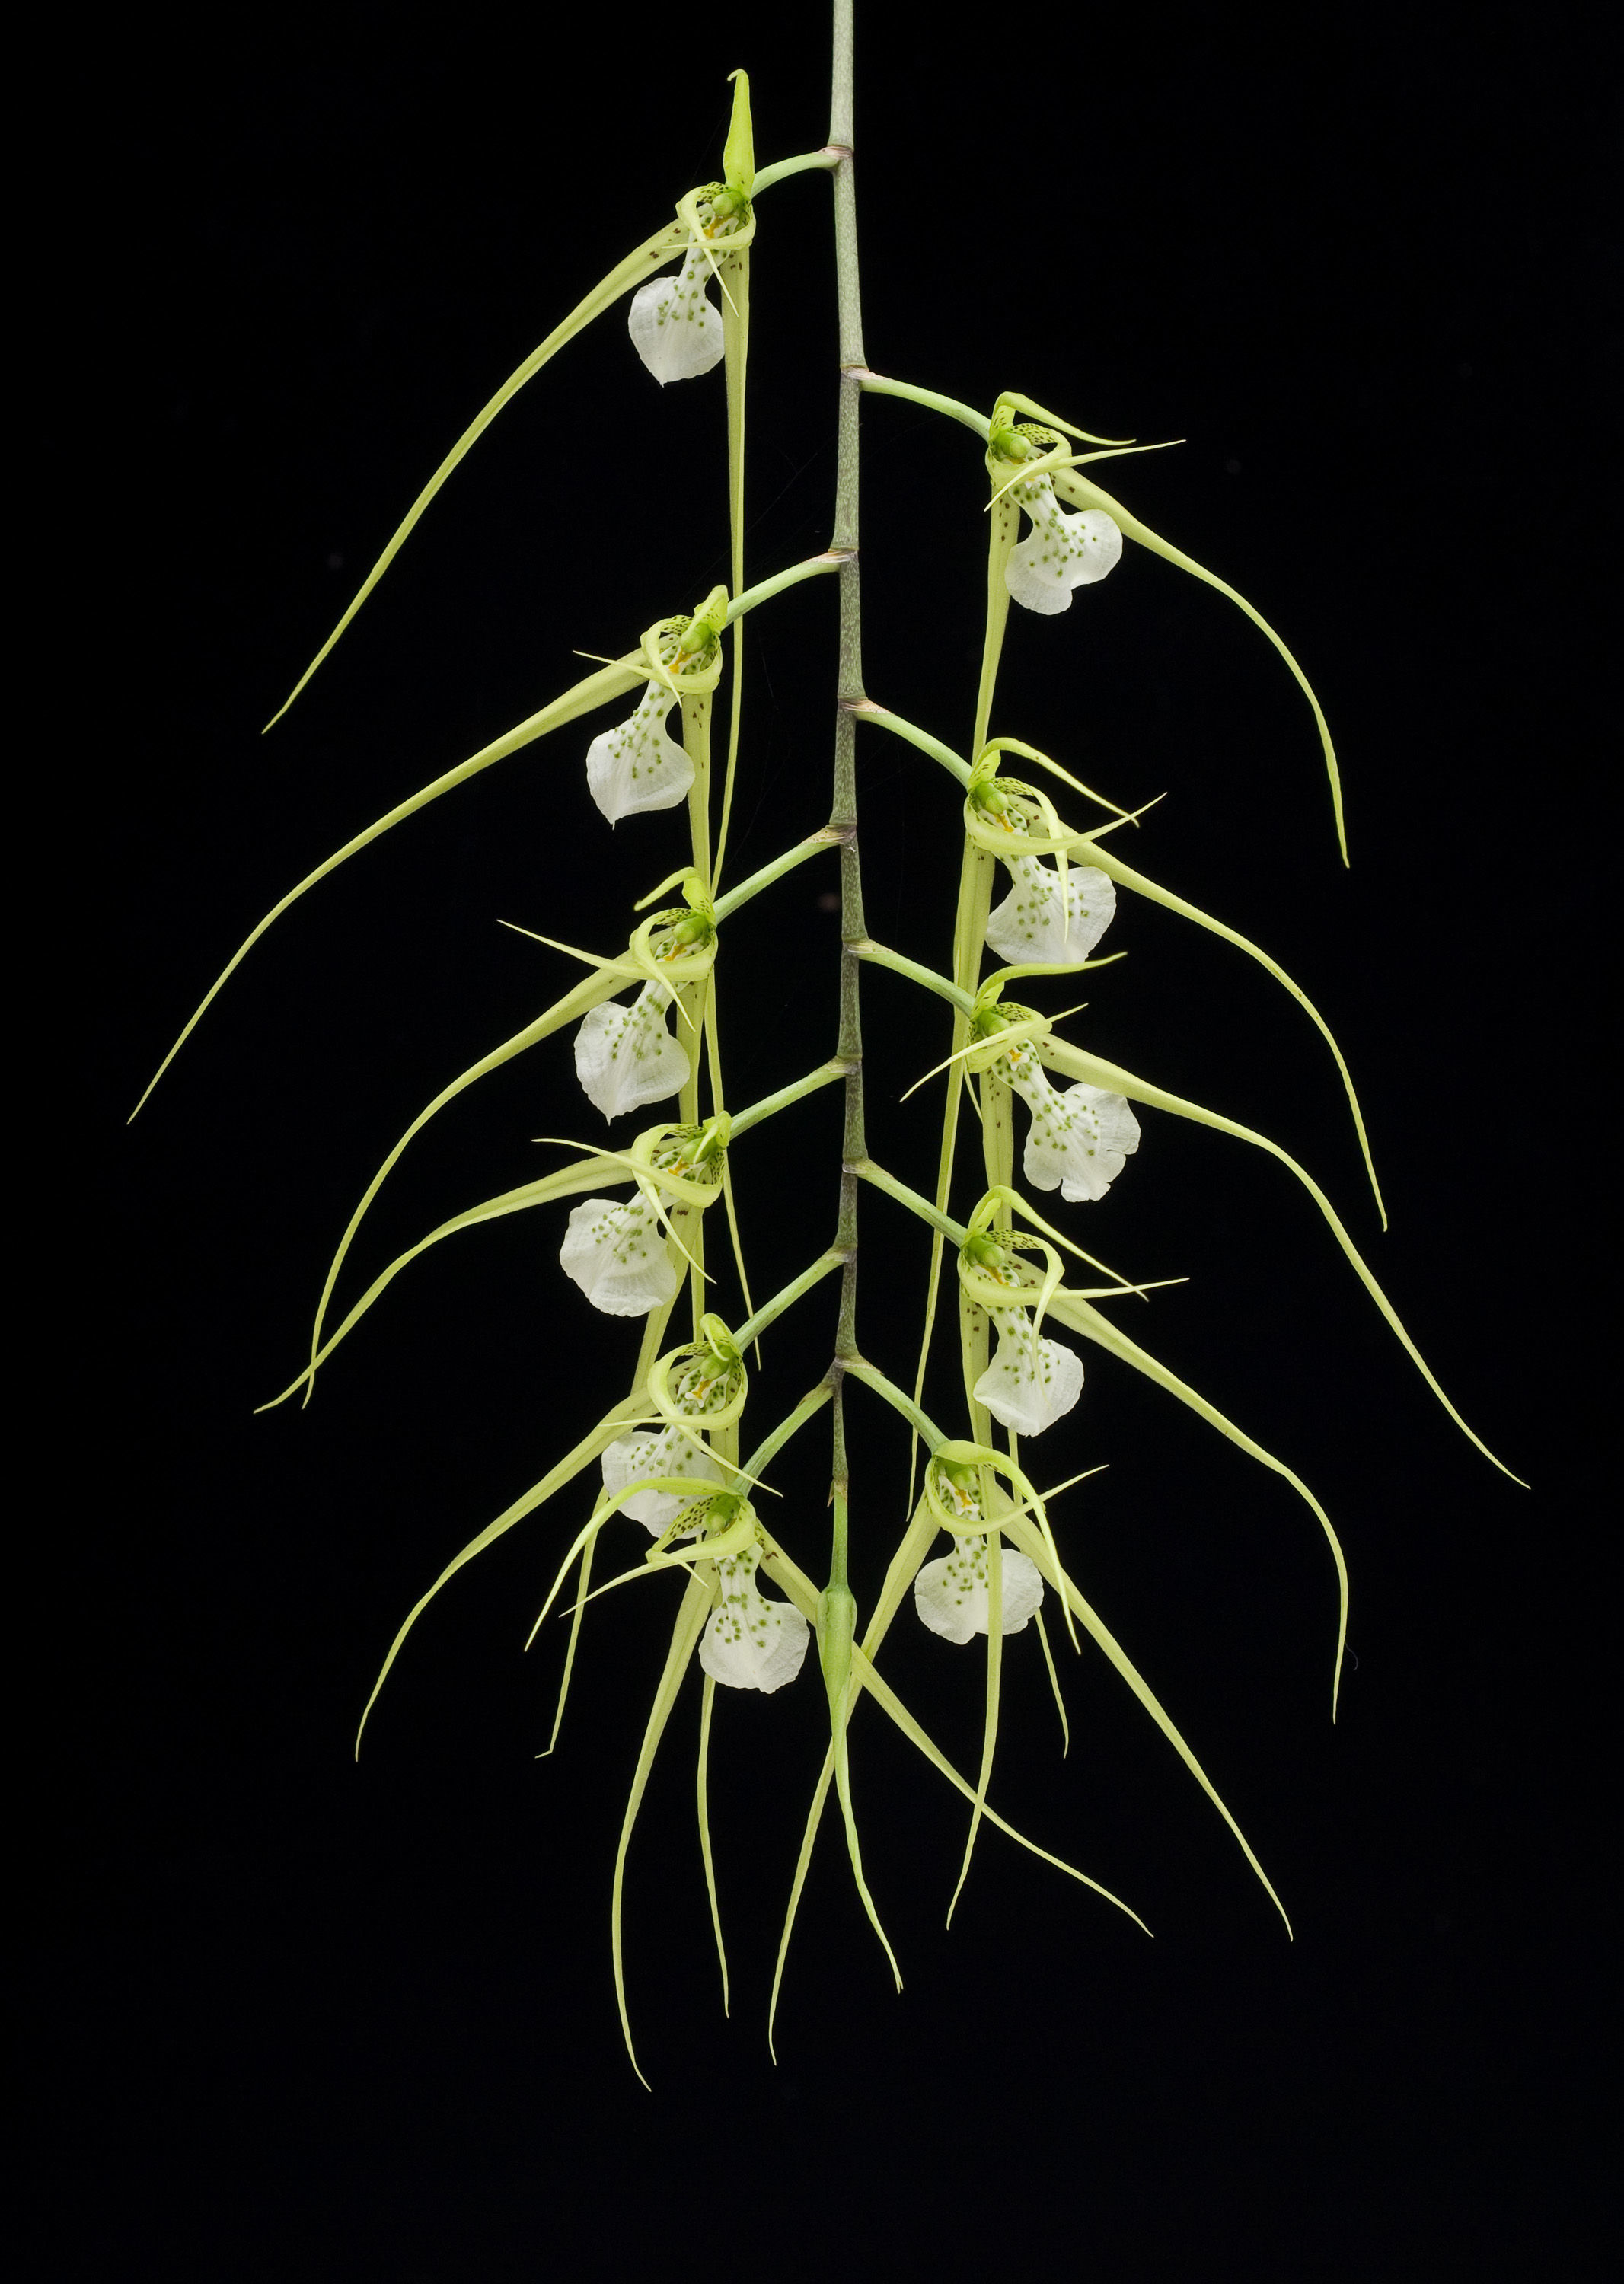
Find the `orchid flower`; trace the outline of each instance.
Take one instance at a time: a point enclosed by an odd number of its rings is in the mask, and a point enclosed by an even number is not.
[[[667,1028],[666,1014],[675,996],[663,982],[646,983],[630,1004],[611,1000],[589,1011],[577,1031],[574,1045],[575,1072],[589,1100],[610,1121],[676,1095],[691,1076],[688,1052]]]
[[[592,739],[587,756],[588,784],[593,801],[612,826],[625,816],[674,808],[684,800],[695,780],[694,759],[666,731],[671,708],[688,697],[707,697],[716,688],[722,669],[719,634],[726,622],[727,590],[717,586],[695,614],[680,614],[657,623],[644,635],[637,670],[647,677],[647,688],[630,717]]]
[[[591,1197],[572,1210],[559,1256],[561,1265],[595,1308],[608,1315],[629,1317],[644,1316],[675,1299],[681,1279],[668,1252],[657,1208],[642,1196],[627,1202]]]
[[[956,1538],[950,1554],[923,1565],[916,1575],[913,1590],[917,1614],[931,1631],[961,1645],[990,1630],[988,1535],[992,1527],[987,1514],[977,1466],[937,1456],[927,1471],[926,1501]],[[1043,1600],[1042,1576],[1030,1558],[1000,1543],[1001,1635],[1023,1631]]]
[[[741,171],[731,136],[724,158],[729,181],[697,189],[680,202],[677,214],[690,231],[680,273],[652,278],[634,294],[629,315],[629,333],[642,362],[660,385],[704,374],[722,360],[726,349],[722,313],[705,290],[713,274],[728,291],[713,246],[724,256],[743,254],[754,234],[748,175]],[[748,137],[747,91],[743,113]],[[736,96],[735,137],[739,117]]]
[[[1066,438],[1053,428],[1029,422],[999,424],[1003,401],[995,411],[986,458],[994,481],[1030,519],[1029,535],[1011,550],[1004,568],[1004,582],[1013,600],[1042,615],[1053,615],[1070,608],[1073,589],[1104,579],[1120,559],[1123,536],[1114,519],[1099,508],[1068,512],[1056,497],[1052,465],[1011,480],[1009,463],[1052,458],[1066,450]]]
[[[1038,1334],[1025,1310],[992,1311],[992,1323],[998,1335],[998,1349],[990,1365],[973,1387],[973,1396],[1003,1426],[1025,1437],[1038,1435],[1072,1410],[1079,1399],[1085,1377],[1081,1359],[1071,1348]]]
[[[1059,1187],[1066,1201],[1099,1201],[1139,1146],[1141,1129],[1125,1097],[1081,1082],[1056,1091],[1030,1046],[1011,1054],[1008,1069],[1000,1074],[1026,1103],[1031,1117],[1022,1161],[1025,1175],[1035,1188],[1049,1192]]]
[[[680,1428],[667,1424],[657,1430],[641,1429],[615,1440],[604,1452],[601,1464],[604,1487],[613,1498],[626,1490],[628,1486],[651,1478],[683,1475],[723,1482],[722,1470],[707,1452],[696,1449],[691,1438]],[[622,1500],[621,1510],[656,1537],[669,1529],[685,1504],[680,1496],[645,1490]]]
[[[1097,867],[1068,864],[1065,851],[1066,833],[1046,794],[1019,780],[995,775],[995,754],[988,753],[971,773],[964,806],[967,834],[1005,864],[1013,885],[1007,897],[989,913],[984,931],[986,943],[1004,961],[1057,966],[1081,965],[1097,943],[1114,914],[1116,896],[1113,880]],[[1031,838],[1039,847],[1030,855],[1016,854],[1015,844]],[[1039,851],[1057,854],[1058,863],[1044,863]]]
[[[717,1561],[718,1600],[707,1622],[698,1654],[702,1670],[722,1686],[773,1693],[796,1678],[805,1659],[811,1630],[805,1615],[791,1603],[766,1598],[757,1585],[757,1571],[764,1552],[759,1541]]]

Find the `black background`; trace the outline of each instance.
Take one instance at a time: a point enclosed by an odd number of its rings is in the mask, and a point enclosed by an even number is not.
[[[1609,1388],[1593,1341],[1601,1136],[1577,1059],[1603,946],[1595,802],[1610,770],[1586,689],[1601,111],[1583,31],[1512,11],[1394,18],[1334,6],[1294,31],[1144,12],[1124,28],[999,23],[915,37],[907,11],[860,10],[857,143],[871,364],[980,403],[1018,388],[1109,434],[1188,440],[1106,477],[1282,628],[1339,737],[1354,870],[1338,864],[1312,720],[1255,632],[1211,591],[1131,551],[1071,613],[1011,625],[996,721],[1125,801],[1168,791],[1132,854],[1268,946],[1337,1028],[1359,1079],[1393,1219],[1376,1231],[1333,1068],[1297,1009],[1238,953],[1125,899],[1073,1029],[1139,1071],[1261,1127],[1318,1171],[1446,1385],[1533,1493],[1472,1451],[1423,1388],[1289,1179],[1240,1145],[1154,1117],[1108,1203],[1066,1216],[1112,1260],[1145,1276],[1190,1275],[1133,1328],[1273,1450],[1337,1519],[1354,1579],[1355,1658],[1328,1720],[1334,1599],[1321,1539],[1290,1494],[1163,1396],[1091,1357],[1084,1402],[1042,1453],[1047,1475],[1110,1469],[1061,1507],[1067,1558],[1178,1719],[1256,1846],[1293,1916],[1280,1926],[1215,1817],[1095,1653],[1066,1676],[1074,1741],[1064,1763],[1031,1636],[1012,1642],[994,1798],[1125,1897],[1157,1935],[985,1837],[950,1934],[942,1917],[963,1842],[956,1797],[867,1709],[853,1733],[871,1881],[903,1961],[900,1999],[826,1831],[791,1952],[775,2069],[765,1999],[824,1710],[814,1674],[771,1701],[723,1698],[712,1787],[734,2008],[719,2006],[691,1807],[697,1691],[679,1709],[633,1847],[629,1987],[652,2097],[628,2069],[608,1959],[607,1893],[620,1814],[675,1589],[651,1584],[594,1613],[559,1754],[539,1765],[559,1641],[519,1652],[579,1501],[565,1500],[481,1559],[421,1623],[352,1764],[358,1708],[400,1615],[449,1556],[622,1386],[635,1332],[592,1315],[556,1270],[559,1208],[481,1232],[416,1267],[325,1378],[316,1403],[251,1416],[293,1370],[338,1231],[379,1155],[443,1081],[564,989],[554,957],[497,919],[610,950],[630,903],[682,857],[681,815],[628,822],[611,838],[585,794],[581,752],[597,724],[501,767],[348,866],[289,916],[229,988],[136,1126],[121,1120],[211,974],[285,888],[366,821],[726,575],[721,374],[662,395],[617,313],[570,348],[500,420],[270,739],[272,712],[447,442],[558,314],[716,166],[735,63],[752,67],[760,158],[817,146],[827,129],[825,11],[767,23],[353,5],[308,20],[170,18],[118,57],[115,129],[96,242],[115,364],[79,448],[100,468],[92,581],[119,729],[74,770],[112,824],[83,1113],[38,1748],[50,1834],[38,1966],[28,1975],[51,2273],[426,2280],[625,2271],[1425,2276],[1597,2274],[1590,2038],[1611,1980],[1592,1753],[1612,1529],[1582,1449]],[[963,746],[975,694],[986,483],[972,439],[933,415],[870,399],[863,411],[865,661],[869,691]],[[760,208],[748,473],[753,575],[829,536],[835,408],[828,188],[792,180]],[[834,583],[753,620],[734,878],[827,815]],[[533,1136],[600,1131],[562,1041],[502,1074],[415,1146],[375,1209],[360,1264],[528,1174]],[[837,923],[816,866],[731,927],[718,974],[737,1100],[785,1082],[832,1045]],[[872,931],[940,962],[957,874],[953,788],[921,756],[864,733],[861,801]],[[827,1092],[736,1154],[758,1297],[824,1241],[834,1207],[839,1105]],[[864,988],[875,1154],[928,1188],[938,1093],[897,1097],[944,1049],[937,1013],[875,974]],[[900,1215],[864,1203],[863,1344],[907,1379],[925,1247]],[[904,1613],[892,1674],[963,1767],[973,1763],[980,1655],[924,1638]],[[901,1438],[855,1405],[859,1599],[871,1598],[902,1510]],[[769,1344],[752,1417],[776,1418],[822,1370],[832,1287]],[[815,1571],[826,1529],[821,1427],[776,1468],[779,1521]]]

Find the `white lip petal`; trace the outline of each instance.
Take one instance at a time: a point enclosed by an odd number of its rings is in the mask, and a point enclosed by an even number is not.
[[[1069,607],[1073,588],[1105,578],[1120,559],[1121,532],[1109,515],[1097,509],[1071,513],[1060,507],[1048,477],[1016,487],[1015,497],[1031,520],[1029,535],[1014,547],[1006,564],[1005,583],[1014,600],[1043,615],[1053,615]]]
[[[637,1431],[617,1439],[605,1449],[601,1460],[604,1486],[613,1498],[629,1484],[648,1477],[688,1476],[722,1482],[722,1472],[717,1462],[678,1429],[668,1425],[658,1430]],[[621,1511],[657,1537],[675,1521],[687,1502],[682,1495],[645,1490],[627,1499]]]
[[[679,701],[668,687],[651,683],[633,715],[627,721],[595,738],[586,756],[589,789],[596,805],[613,826],[624,816],[673,808],[684,799],[694,779],[694,766],[682,747],[669,737],[665,725],[671,708]]]
[[[1058,868],[1032,856],[1008,862],[1013,885],[1003,902],[990,913],[985,931],[987,943],[1003,959],[1011,963],[1030,961],[1082,962],[1098,943],[1115,911],[1115,888],[1108,875],[1092,866],[1068,865],[1066,899],[1062,902]]]
[[[1140,1141],[1140,1126],[1124,1098],[1080,1082],[1057,1091],[1033,1055],[1022,1054],[1010,1073],[1010,1083],[1027,1103],[1031,1118],[1023,1156],[1023,1171],[1034,1186],[1045,1192],[1059,1188],[1068,1202],[1101,1200]]]
[[[1072,1410],[1079,1399],[1085,1377],[1081,1359],[1066,1345],[1034,1334],[1031,1320],[1024,1311],[995,1312],[995,1320],[999,1337],[996,1355],[974,1387],[973,1395],[1003,1426],[1026,1437],[1038,1435]]]
[[[652,1207],[640,1197],[626,1203],[591,1198],[572,1210],[559,1256],[561,1265],[597,1310],[613,1316],[642,1317],[675,1297],[679,1274],[668,1257],[665,1239]]]
[[[662,984],[648,983],[630,1004],[611,1001],[589,1011],[577,1030],[574,1047],[577,1076],[591,1103],[611,1120],[675,1095],[690,1076],[689,1055],[667,1028],[665,1017],[672,996]]]
[[[718,1563],[722,1598],[707,1620],[699,1645],[699,1662],[704,1671],[723,1686],[774,1693],[797,1677],[806,1655],[810,1631],[805,1616],[790,1603],[767,1599],[755,1584],[759,1553],[750,1550]]]
[[[917,1614],[931,1631],[961,1645],[989,1631],[987,1540],[980,1536],[959,1538],[952,1553],[922,1566],[913,1584]],[[1042,1576],[1029,1558],[1017,1551],[1002,1547],[1003,1635],[1023,1631],[1042,1602],[1043,1592]]]
[[[661,385],[701,374],[714,367],[725,353],[722,315],[705,293],[710,268],[699,248],[691,246],[680,273],[651,279],[634,294],[629,315],[629,333],[643,363]]]

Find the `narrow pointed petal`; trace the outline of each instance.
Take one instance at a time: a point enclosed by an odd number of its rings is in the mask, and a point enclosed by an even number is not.
[[[642,286],[633,297],[629,317],[629,333],[644,364],[661,385],[705,373],[722,359],[725,348],[721,315],[705,291],[710,268],[699,246],[690,246],[679,275],[657,278]]]
[[[760,1548],[752,1548],[719,1562],[720,1600],[708,1618],[699,1646],[699,1661],[705,1672],[723,1686],[772,1693],[795,1678],[804,1662],[810,1634],[808,1620],[792,1604],[766,1598],[756,1583]]]
[[[591,1103],[610,1120],[675,1096],[691,1075],[688,1053],[667,1028],[665,1017],[672,996],[662,985],[646,984],[632,1003],[611,1002],[592,1010],[581,1025],[574,1042],[576,1074]]]
[[[593,739],[587,755],[588,784],[592,799],[612,826],[625,816],[675,807],[684,799],[694,778],[694,767],[683,747],[670,738],[665,725],[677,697],[668,687],[651,682],[632,716]]]
[[[653,1208],[640,1197],[627,1204],[591,1198],[572,1211],[559,1258],[562,1266],[597,1310],[615,1316],[644,1316],[672,1301],[680,1283]]]
[[[1094,866],[1068,865],[1064,900],[1058,869],[1034,857],[1014,858],[1008,865],[1013,884],[1008,896],[988,915],[985,941],[1000,958],[1008,963],[1084,961],[1099,941],[1115,911],[1115,887],[1105,873]]]
[[[1067,1346],[1035,1334],[1031,1320],[1023,1310],[996,1313],[999,1344],[994,1359],[974,1387],[973,1396],[1004,1427],[1027,1437],[1040,1434],[1075,1407],[1085,1379],[1081,1359]]]
[[[921,1567],[913,1584],[917,1614],[931,1631],[961,1645],[988,1631],[988,1568],[986,1538],[971,1535],[958,1541],[951,1553]],[[1027,1556],[1011,1549],[1002,1548],[1003,1634],[1023,1631],[1042,1600],[1042,1574]]]
[[[657,1431],[641,1431],[619,1438],[603,1453],[602,1468],[605,1489],[613,1498],[630,1483],[644,1478],[686,1476],[723,1481],[722,1470],[675,1428],[668,1426]],[[647,1490],[627,1498],[621,1511],[658,1537],[675,1521],[686,1502],[682,1495]]]

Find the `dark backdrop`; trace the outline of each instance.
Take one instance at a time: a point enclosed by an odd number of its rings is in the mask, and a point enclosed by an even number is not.
[[[695,1691],[683,1701],[630,1859],[629,1981],[647,2095],[625,2067],[613,2007],[606,1908],[615,1833],[675,1589],[624,1592],[590,1620],[560,1754],[539,1766],[559,1659],[520,1645],[580,1499],[513,1533],[420,1624],[352,1766],[355,1715],[402,1612],[449,1556],[620,1391],[636,1329],[594,1317],[558,1272],[556,1208],[445,1247],[411,1271],[302,1413],[251,1415],[290,1376],[322,1271],[355,1197],[388,1142],[445,1079],[563,989],[563,964],[496,920],[611,949],[634,896],[680,857],[679,818],[597,819],[569,730],[464,790],[355,863],[279,926],[127,1134],[125,1111],[208,977],[244,929],[352,831],[726,574],[721,376],[661,395],[631,355],[618,311],[533,385],[473,456],[290,719],[259,726],[466,417],[556,316],[717,165],[729,67],[751,66],[761,160],[817,145],[827,124],[824,9],[785,8],[767,24],[351,6],[147,28],[117,57],[99,307],[118,386],[98,395],[98,569],[116,730],[85,758],[113,824],[94,923],[108,922],[82,1076],[90,1248],[74,1285],[59,1502],[66,1560],[40,1610],[52,1813],[43,1964],[30,1980],[57,2272],[242,2278],[747,2272],[828,2257],[863,2277],[926,2259],[949,2276],[1049,2253],[1062,2272],[1373,2276],[1594,2274],[1587,2045],[1609,1961],[1586,1743],[1599,1699],[1603,1522],[1579,1443],[1606,1396],[1590,1345],[1600,1269],[1576,1007],[1602,947],[1590,803],[1604,764],[1583,693],[1591,512],[1578,455],[1603,249],[1590,153],[1602,129],[1584,39],[1532,14],[1343,9],[1289,31],[1143,11],[1127,28],[860,26],[859,160],[867,342],[875,367],[985,403],[1019,387],[1087,426],[1185,442],[1113,473],[1144,518],[1232,580],[1272,616],[1312,674],[1339,739],[1355,867],[1338,862],[1312,720],[1283,669],[1222,598],[1132,551],[1066,618],[1014,615],[997,718],[1124,799],[1170,796],[1138,836],[1142,866],[1246,929],[1291,968],[1336,1026],[1361,1085],[1394,1219],[1374,1228],[1334,1069],[1298,1010],[1236,953],[1124,899],[1085,1035],[1106,1053],[1273,1133],[1321,1175],[1459,1404],[1533,1491],[1498,1476],[1458,1435],[1376,1318],[1310,1206],[1277,1167],[1221,1138],[1147,1116],[1144,1146],[1106,1202],[1067,1224],[1132,1270],[1188,1276],[1137,1328],[1176,1368],[1298,1467],[1342,1532],[1354,1577],[1352,1661],[1335,1729],[1327,1719],[1333,1581],[1314,1521],[1287,1490],[1130,1373],[1094,1357],[1080,1410],[1042,1447],[1048,1478],[1102,1460],[1110,1470],[1069,1502],[1066,1545],[1228,1797],[1292,1912],[1292,1944],[1208,1806],[1092,1651],[1066,1672],[1073,1745],[1064,1761],[1030,1634],[1011,1643],[995,1799],[1035,1835],[1126,1895],[1156,1938],[988,1834],[951,1933],[941,1922],[962,1844],[960,1804],[867,1708],[853,1733],[872,1883],[909,1986],[900,1999],[825,1834],[792,1951],[771,2067],[762,2022],[804,1798],[821,1752],[816,1678],[718,1709],[713,1807],[735,2000],[720,2005],[692,1832]],[[984,480],[972,440],[933,415],[871,399],[864,408],[865,654],[870,692],[962,745],[980,648]],[[751,567],[788,562],[828,534],[833,375],[828,189],[816,176],[763,198],[752,360]],[[753,621],[734,871],[826,815],[832,583],[802,589]],[[418,1144],[379,1203],[356,1263],[378,1265],[447,1213],[527,1177],[533,1135],[597,1131],[560,1041],[504,1071]],[[816,867],[730,931],[722,1001],[733,1066],[776,1084],[832,1045],[836,925]],[[861,792],[871,927],[930,959],[945,957],[956,804],[922,758],[865,733]],[[757,1294],[824,1240],[835,1204],[832,1093],[737,1154]],[[866,985],[871,1136],[923,1187],[933,1162],[935,1090],[897,1103],[941,1048],[935,1016],[881,974]],[[924,1248],[881,1201],[865,1201],[863,1338],[906,1379]],[[963,1766],[978,1748],[980,1651],[897,1623],[892,1670]],[[855,1404],[856,1586],[868,1600],[902,1520],[902,1445]],[[832,1287],[769,1344],[755,1412],[787,1409],[826,1353]],[[824,1428],[777,1467],[784,1529],[816,1571],[826,1529]]]

